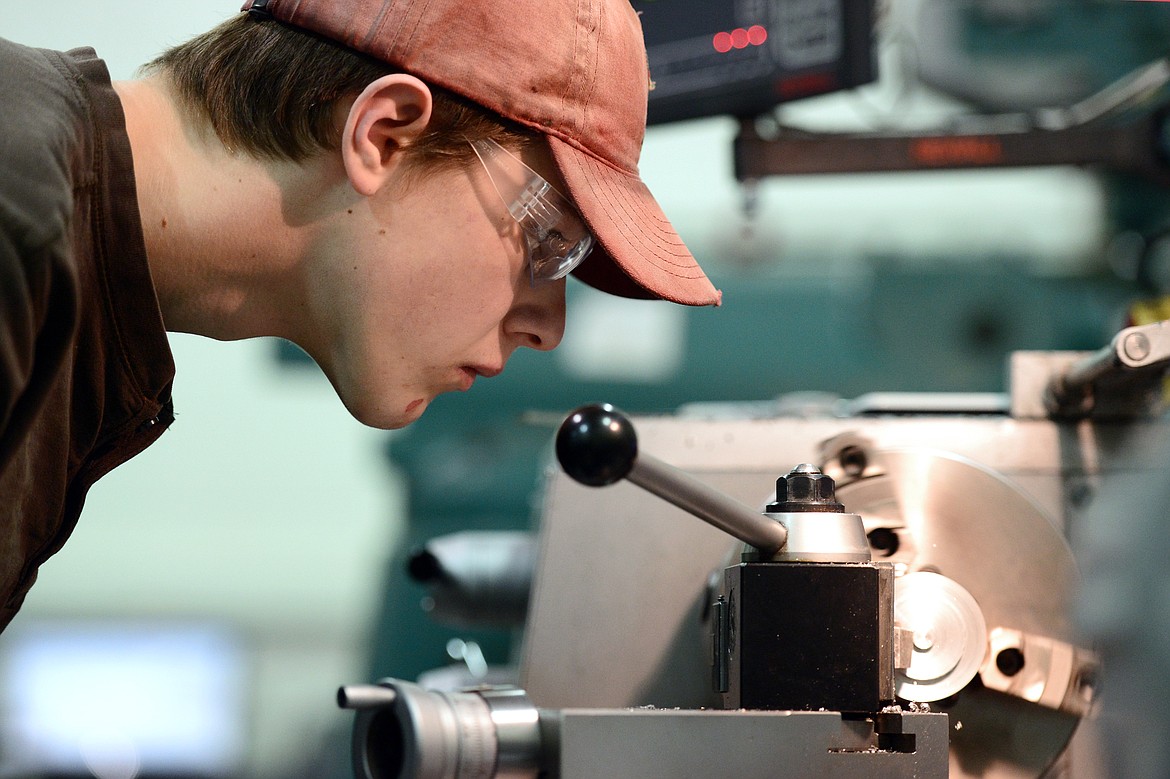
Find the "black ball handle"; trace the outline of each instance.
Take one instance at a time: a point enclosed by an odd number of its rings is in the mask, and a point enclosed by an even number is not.
[[[638,454],[637,436],[633,425],[627,417],[609,403],[585,405],[574,411],[562,422],[555,439],[555,453],[564,471],[573,479],[588,486],[607,486],[627,477],[633,468]]]

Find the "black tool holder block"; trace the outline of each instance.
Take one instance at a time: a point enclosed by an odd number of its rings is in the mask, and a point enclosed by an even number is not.
[[[787,562],[745,562],[725,569],[722,591],[714,605],[714,682],[726,709],[821,710],[861,713],[877,712],[894,701],[893,668],[893,568],[875,563]]]

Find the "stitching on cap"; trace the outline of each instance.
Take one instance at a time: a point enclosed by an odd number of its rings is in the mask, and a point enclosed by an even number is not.
[[[598,27],[597,34],[591,39],[596,42],[592,50],[593,58],[591,64],[591,68],[588,72],[592,75],[586,88],[581,113],[581,130],[588,124],[588,117],[592,107],[592,98],[595,94],[601,45],[597,42],[603,39],[605,32],[605,18],[604,7],[598,6],[601,10],[598,16]]]
[[[388,12],[390,8],[394,4],[394,0],[384,0],[381,8],[365,39],[363,40],[361,48],[364,51],[370,51],[373,43],[380,33],[388,17]]]
[[[601,52],[601,45],[593,45],[590,75],[587,85],[581,90],[583,95],[580,114],[575,116],[572,123],[573,135],[571,136],[558,129],[539,125],[532,125],[545,134],[553,135],[577,149],[584,152],[624,175],[637,175],[636,166],[633,172],[597,156],[594,152],[582,144],[577,138],[588,124],[588,116],[593,107],[592,98],[596,93]],[[589,38],[595,42],[600,41],[606,32],[606,17],[604,5],[596,4],[597,33]],[[577,82],[575,71],[574,78],[561,95],[561,117],[568,113],[565,108],[572,85]],[[577,59],[577,39],[581,24],[574,26],[574,64]],[[582,0],[577,0],[579,9]],[[575,18],[580,18],[579,11]]]
[[[409,15],[414,4],[413,0],[406,0],[402,2],[398,0],[386,0],[386,12],[376,29],[375,37],[383,32],[393,17],[405,18]],[[386,42],[383,48],[383,54],[386,59],[394,58],[394,65],[402,66],[396,61],[402,59],[399,41],[405,25],[401,21],[394,26],[393,36]]]
[[[701,272],[694,260],[689,255],[689,251],[685,254],[656,245],[646,246],[636,246],[631,236],[651,237],[626,229],[626,225],[645,224],[647,215],[652,223],[659,228],[660,235],[668,243],[685,250],[685,246],[675,230],[664,234],[664,226],[669,225],[668,221],[649,211],[641,217],[630,212],[625,199],[617,201],[609,188],[592,186],[593,194],[600,194],[604,202],[603,207],[611,217],[618,216],[610,221],[617,225],[621,236],[630,247],[638,250],[651,249],[652,256],[648,257],[659,271],[681,278],[696,279]],[[581,169],[593,183],[599,181],[587,166]]]
[[[425,0],[422,8],[415,17],[414,23],[409,33],[404,47],[403,58],[409,56],[410,48],[414,41],[415,36],[429,7],[431,0]]]
[[[668,241],[677,243],[679,240],[675,232],[671,227],[669,222],[656,212],[648,208],[644,211],[644,215],[634,215],[629,212],[629,201],[625,197],[619,200],[615,198],[607,198],[611,203],[615,204],[616,208],[610,208],[610,214],[620,212],[625,219],[620,222],[624,224],[644,224],[649,220],[649,226],[653,227],[659,235]],[[592,175],[591,170],[589,173],[591,181],[595,184],[601,181],[599,177]],[[608,196],[615,191],[607,187],[602,187],[602,191]],[[623,230],[628,234],[632,231]]]
[[[647,207],[644,217],[638,217],[630,213],[627,199],[623,198],[621,200],[611,199],[618,207],[610,212],[620,211],[625,219],[621,224],[644,224],[649,221],[649,226],[653,227],[658,236],[670,243],[680,246],[685,250],[685,246],[668,220],[662,214]],[[601,181],[595,177],[590,177],[594,182]],[[603,188],[606,193],[612,192],[609,188]],[[631,235],[633,231],[624,231]],[[640,230],[639,235],[645,235]],[[677,254],[674,256],[686,256]]]
[[[536,129],[541,130],[544,134],[552,136],[581,152],[596,162],[610,168],[624,176],[635,178],[639,177],[636,169],[628,170],[599,156],[593,151],[574,138],[555,128],[542,127],[538,125],[531,125]]]
[[[560,114],[563,118],[567,113],[568,96],[572,92],[578,70],[577,65],[580,37],[579,33],[581,26],[582,0],[577,0],[573,10],[573,38],[571,50],[571,70],[567,81],[560,97]],[[574,125],[574,130],[579,130],[578,117],[573,117],[571,124]]]

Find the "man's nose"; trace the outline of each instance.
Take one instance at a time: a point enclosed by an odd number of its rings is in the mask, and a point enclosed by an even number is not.
[[[566,298],[565,293],[566,283],[564,279],[546,283],[522,291],[512,308],[506,316],[503,324],[505,331],[517,345],[543,351],[549,351],[556,348],[563,338],[565,326]]]

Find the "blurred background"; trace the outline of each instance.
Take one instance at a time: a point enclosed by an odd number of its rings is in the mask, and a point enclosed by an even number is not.
[[[450,663],[473,643],[492,667],[515,663],[517,628],[441,623],[427,614],[429,592],[406,573],[411,552],[429,539],[459,530],[530,530],[554,421],[581,403],[605,400],[631,412],[669,412],[691,402],[858,395],[878,391],[999,391],[1012,349],[1097,349],[1132,318],[1135,302],[1160,299],[1170,284],[1168,190],[1158,177],[1097,167],[1056,164],[998,169],[764,176],[746,185],[736,179],[733,147],[741,122],[719,116],[657,123],[647,131],[642,176],[724,296],[722,308],[700,310],[610,298],[570,280],[567,335],[557,352],[517,354],[503,376],[435,402],[421,422],[395,434],[366,429],[350,419],[320,372],[293,347],[270,340],[226,344],[175,334],[177,422],[156,446],[97,483],[70,543],[46,564],[19,617],[0,638],[0,768],[10,776],[348,777],[350,716],[334,705],[337,685],[389,676],[408,679]],[[892,132],[951,127],[966,117],[1018,117],[1077,103],[1168,52],[1170,4],[1057,0],[881,0],[872,6],[873,83],[784,103],[763,123],[834,132]],[[235,14],[238,1],[148,6],[123,0],[60,0],[54,4],[8,3],[0,17],[0,36],[50,49],[93,45],[119,80],[164,49]],[[835,4],[807,0],[789,5],[814,21]]]

